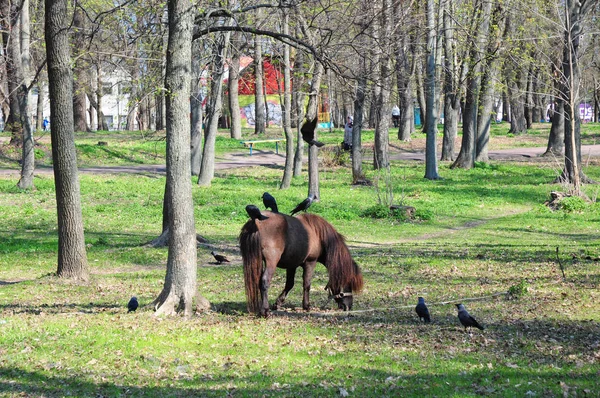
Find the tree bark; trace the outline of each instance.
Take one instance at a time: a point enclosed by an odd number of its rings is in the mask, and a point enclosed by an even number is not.
[[[479,104],[479,97],[481,84],[482,56],[486,46],[489,32],[490,21],[492,2],[488,1],[483,1],[480,17],[480,23],[476,24],[478,26],[475,40],[470,51],[470,58],[471,60],[468,73],[463,120],[463,135],[460,153],[451,168],[459,167],[469,169],[474,166],[476,154],[477,120]]]
[[[239,46],[233,44],[234,43],[239,43],[241,35],[237,32],[234,32],[232,38],[232,50],[231,61],[229,67],[228,92],[229,107],[231,116],[230,137],[239,141],[242,137],[241,130],[241,119],[239,103],[239,87],[238,87],[240,76],[240,56]]]
[[[366,181],[362,166],[362,138],[361,138],[363,122],[363,115],[364,105],[367,87],[367,81],[366,77],[367,73],[366,68],[366,60],[364,56],[361,56],[359,60],[359,75],[357,81],[357,85],[356,94],[354,102],[354,111],[352,135],[352,184],[359,184]]]
[[[294,62],[293,88],[292,101],[292,106],[294,110],[293,114],[295,115],[293,122],[295,122],[296,132],[296,148],[294,156],[294,167],[293,176],[297,177],[302,174],[304,147],[304,143],[300,130],[305,114],[304,104],[306,96],[305,92],[306,78],[305,76],[306,70],[305,62],[306,56],[302,51],[299,51]]]
[[[436,100],[437,83],[436,78],[436,55],[437,51],[436,46],[436,40],[437,32],[435,26],[435,0],[427,0],[427,61],[425,87],[426,91],[426,106],[428,110],[427,114],[426,131],[425,171],[425,178],[431,180],[435,180],[439,179],[437,159],[437,145],[436,141],[437,131],[437,125],[438,103]]]
[[[81,56],[77,52],[83,51],[86,47],[85,28],[85,16],[81,6],[76,6],[73,16],[74,39],[74,48],[76,53],[74,70],[73,96],[74,126],[75,131],[85,132],[89,130],[86,119],[86,85],[89,85],[89,64],[85,59],[85,57]]]
[[[264,80],[263,82],[264,77],[262,51],[262,41],[259,36],[255,36],[254,54],[255,76],[255,134],[264,134],[266,130],[266,106],[264,98]]]
[[[219,35],[214,47],[214,54],[212,78],[206,127],[204,135],[204,143],[201,162],[201,167],[197,185],[204,186],[210,186],[214,176],[215,146],[219,119],[221,115],[222,105],[222,95],[223,87],[222,80],[224,73],[224,61],[226,57],[230,33],[228,32]]]
[[[19,103],[23,132],[22,155],[21,161],[22,165],[20,179],[17,185],[20,189],[30,189],[34,188],[33,176],[34,178],[35,160],[33,128],[31,124],[29,103],[30,91],[29,87],[31,79],[30,76],[30,61],[31,63],[30,53],[29,0],[24,0],[20,18],[21,30],[21,55],[20,60],[18,60],[20,72],[17,74],[21,76],[21,81],[19,85]]]
[[[565,141],[564,136],[565,127],[564,106],[564,102],[561,98],[557,98],[554,104],[554,108],[549,111],[550,113],[551,125],[547,148],[543,156],[559,156],[563,154]]]
[[[309,97],[306,114],[307,120],[313,120],[318,114],[318,107],[321,81],[324,70],[323,65],[317,62],[314,68],[314,72],[312,76]],[[308,196],[313,195],[320,201],[319,174],[318,165],[319,167],[318,156],[319,148],[315,145],[309,145],[308,162],[308,179],[309,185]],[[318,140],[317,133],[318,128],[315,128],[314,141]]]
[[[197,43],[192,43],[192,50],[194,55],[192,59],[192,76],[190,101],[191,123],[191,139],[190,143],[191,149],[190,159],[191,163],[191,174],[196,177],[200,174],[202,154],[203,111],[202,104],[203,100],[202,93],[203,89],[200,84],[202,69],[200,62],[200,45]]]
[[[73,81],[68,36],[68,27],[70,22],[66,0],[45,0],[45,33],[51,116],[51,136],[53,164],[56,192],[58,227],[58,263],[57,276],[87,281],[89,276],[88,265],[85,244],[82,212],[74,136],[73,109]]]
[[[169,32],[165,86],[168,93],[167,101],[167,183],[169,187],[167,201],[172,216],[169,221],[169,230],[170,236],[165,283],[162,291],[154,302],[157,315],[171,315],[178,311],[187,316],[192,315],[193,300],[197,292],[197,254],[190,164],[190,134],[189,100],[191,71],[191,50],[194,9],[191,3],[185,0],[168,0],[168,18]]]
[[[293,175],[294,159],[294,136],[291,124],[291,108],[292,104],[291,97],[291,79],[290,56],[290,49],[289,45],[283,44],[284,68],[283,74],[284,78],[284,88],[283,101],[282,118],[283,128],[286,139],[286,157],[283,177],[280,185],[280,189],[286,189],[290,187]],[[284,34],[289,34],[289,13],[284,9],[282,21]]]

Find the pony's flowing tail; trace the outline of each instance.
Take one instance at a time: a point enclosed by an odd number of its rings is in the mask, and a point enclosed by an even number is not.
[[[260,281],[262,273],[263,261],[260,243],[260,235],[254,220],[249,220],[242,228],[239,238],[240,248],[243,260],[244,279],[247,302],[247,308],[250,313],[258,313],[261,307]]]

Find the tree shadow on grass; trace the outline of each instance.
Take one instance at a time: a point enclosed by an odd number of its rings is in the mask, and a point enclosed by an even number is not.
[[[0,390],[10,394],[44,396],[125,396],[148,397],[212,397],[235,396],[253,397],[308,396],[351,396],[373,397],[388,396],[466,396],[489,395],[516,396],[560,396],[566,389],[586,395],[584,391],[593,387],[597,376],[592,369],[569,373],[568,380],[563,372],[523,368],[514,369],[494,362],[491,367],[476,367],[465,358],[459,358],[452,362],[457,366],[456,370],[421,368],[416,357],[413,371],[407,372],[400,370],[380,370],[367,361],[363,364],[326,362],[331,366],[344,365],[343,374],[325,371],[309,374],[290,367],[288,371],[274,369],[271,375],[269,367],[257,372],[239,371],[236,363],[232,363],[229,368],[206,374],[187,375],[183,373],[169,377],[163,375],[160,381],[149,375],[147,380],[137,375],[113,378],[121,381],[94,381],[89,378],[107,379],[102,372],[93,368],[79,370],[56,368],[33,371],[18,367],[0,366]],[[168,383],[170,386],[142,386],[142,384]],[[138,378],[133,382],[123,381],[132,378]],[[400,369],[392,364],[389,368]]]

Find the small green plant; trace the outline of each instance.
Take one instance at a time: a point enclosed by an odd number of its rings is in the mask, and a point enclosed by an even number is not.
[[[563,198],[560,202],[560,209],[565,212],[572,213],[580,213],[586,210],[588,205],[586,201],[582,197],[576,196],[569,196]]]
[[[528,284],[525,279],[521,279],[518,283],[511,286],[508,290],[508,298],[511,299],[518,299],[526,295],[528,291]]]

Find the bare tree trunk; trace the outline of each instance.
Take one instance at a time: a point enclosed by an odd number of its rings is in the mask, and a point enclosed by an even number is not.
[[[43,129],[43,124],[42,126],[43,118],[43,111],[45,94],[44,92],[44,88],[42,85],[38,84],[37,86],[38,94],[36,106],[36,126],[35,130],[40,131],[44,130]]]
[[[293,138],[294,136],[291,124],[291,108],[292,104],[291,97],[291,79],[290,56],[290,49],[289,45],[285,44],[283,45],[284,57],[284,90],[282,119],[283,127],[286,139],[286,156],[284,172],[280,186],[280,189],[286,189],[290,187],[293,175],[294,159],[294,143]],[[283,12],[283,34],[288,35],[289,33],[289,14],[285,9]]]
[[[363,124],[363,113],[367,83],[366,59],[364,57],[360,57],[359,62],[360,62],[359,67],[360,69],[357,84],[356,94],[354,102],[354,111],[352,137],[352,184],[359,184],[366,181],[362,166],[362,141],[361,136]]]
[[[564,136],[565,127],[564,106],[564,102],[561,98],[557,98],[554,104],[554,108],[549,111],[550,113],[551,125],[547,148],[543,156],[558,156],[563,154],[565,141]]]
[[[579,102],[580,80],[580,74],[578,62],[580,40],[583,31],[582,18],[594,7],[599,3],[595,0],[567,0],[564,4],[565,9],[564,40],[562,67],[562,77],[563,81],[562,90],[564,102],[565,116],[565,165],[559,180],[573,185],[572,189],[575,195],[581,195],[581,183],[593,182],[584,175],[581,167],[581,140],[580,129],[581,121],[577,107]]]
[[[191,115],[191,138],[190,142],[191,148],[191,174],[196,177],[200,174],[202,154],[203,111],[202,106],[203,99],[202,94],[202,88],[199,83],[202,71],[199,54],[201,49],[198,43],[193,43],[192,50],[194,55],[192,59],[192,87],[190,99]]]
[[[209,187],[214,176],[215,146],[219,119],[221,115],[222,103],[222,94],[223,88],[222,79],[224,72],[223,68],[228,46],[230,33],[228,32],[220,35],[214,47],[213,78],[211,85],[210,100],[210,104],[207,117],[207,124],[204,136],[204,144],[201,162],[201,167],[197,185]]]
[[[73,110],[73,82],[68,35],[69,19],[66,0],[45,0],[45,33],[51,114],[51,132],[52,154],[56,191],[58,230],[58,263],[57,276],[87,281],[89,276],[88,265],[85,245],[84,232],[74,135]]]
[[[396,75],[399,98],[400,118],[398,132],[398,139],[406,142],[410,141],[414,126],[414,108],[412,78],[414,74],[415,61],[416,55],[409,50],[409,34],[401,34],[401,36],[398,41],[398,46],[396,58]]]
[[[318,116],[318,107],[321,81],[324,70],[323,65],[319,63],[316,63],[312,77],[306,115],[307,120],[312,120]],[[316,199],[320,199],[318,160],[318,154],[319,148],[315,145],[309,145],[308,164],[308,170],[309,186],[308,195],[314,195]],[[314,141],[319,140],[318,139],[315,127]]]
[[[231,61],[229,67],[228,94],[229,106],[231,116],[230,137],[239,141],[242,137],[241,130],[241,119],[239,103],[239,86],[240,58],[241,56],[237,45],[232,45],[232,50]],[[238,43],[240,40],[240,34],[237,32],[233,32],[232,43]]]
[[[436,141],[437,131],[437,124],[438,104],[436,96],[437,87],[436,74],[436,39],[437,33],[435,25],[435,0],[427,0],[427,61],[425,87],[426,91],[426,106],[428,110],[427,114],[426,131],[425,174],[425,178],[431,180],[435,180],[439,179],[437,159],[437,145]]]
[[[187,0],[168,0],[169,32],[167,66],[165,81],[165,87],[169,94],[167,101],[167,177],[168,193],[167,200],[171,216],[169,223],[170,236],[165,283],[162,291],[153,303],[156,309],[156,315],[170,315],[180,311],[187,317],[193,314],[193,301],[197,294],[197,254],[192,189],[190,177],[190,135],[189,100],[191,72],[191,45],[194,9]]]
[[[22,165],[20,179],[17,185],[20,189],[30,189],[34,188],[33,177],[35,166],[34,141],[32,125],[31,124],[29,103],[30,91],[29,87],[31,82],[30,71],[31,58],[30,53],[30,39],[29,0],[24,0],[20,18],[20,50],[21,56],[17,61],[18,74],[21,78],[19,85],[20,110],[22,121],[23,133],[22,156]]]
[[[460,152],[457,158],[451,167],[454,168],[458,167],[468,169],[474,166],[476,155],[476,141],[478,124],[477,120],[479,104],[479,98],[481,82],[481,73],[482,67],[481,63],[482,55],[486,47],[488,38],[491,12],[492,2],[486,1],[483,3],[475,41],[472,46],[470,53],[471,57],[467,81],[467,87],[465,99],[465,106],[463,118],[463,138]]]
[[[375,85],[378,87],[377,97],[375,97],[376,105],[376,109],[374,155],[374,169],[387,169],[389,165],[389,128],[391,117],[391,109],[390,98],[392,82],[391,55],[389,52],[391,48],[392,23],[390,18],[392,6],[392,0],[382,0],[381,4],[382,10],[380,17],[380,23],[379,32],[375,36],[380,38],[382,47],[376,50],[378,55],[374,59],[379,65],[379,75]]]
[[[89,130],[86,118],[86,85],[89,85],[89,72],[88,74],[89,65],[84,58],[76,54],[74,72],[75,77],[73,85],[73,95],[74,127],[75,131],[85,132]],[[82,51],[86,48],[85,41],[85,17],[84,12],[81,7],[75,7],[73,16],[74,40],[74,47],[75,51]]]
[[[264,75],[262,53],[262,41],[260,37],[256,36],[255,39],[254,53],[255,73],[255,134],[264,134],[266,130],[266,106],[264,96]],[[257,12],[258,14],[257,18],[260,18],[260,12]]]
[[[296,128],[296,148],[294,156],[294,167],[293,176],[297,177],[301,175],[302,171],[304,148],[304,142],[300,130],[301,126],[301,122],[304,118],[305,113],[304,109],[305,93],[305,86],[306,80],[305,75],[306,71],[305,62],[306,55],[302,52],[298,52],[294,65],[294,69],[292,103],[295,117],[292,121]]]
[[[5,63],[6,69],[6,76],[8,92],[7,96],[8,100],[9,113],[7,118],[5,118],[5,131],[11,131],[11,137],[10,144],[17,146],[22,146],[23,140],[23,134],[22,117],[20,109],[19,89],[22,79],[20,68],[20,21],[19,4],[15,1],[13,2],[5,1],[0,3],[1,10],[0,15],[4,16],[3,26],[8,24],[8,29],[2,29],[2,34],[6,57]]]
[[[449,1],[447,5],[448,9],[444,14],[443,19],[445,40],[444,41],[444,50],[445,80],[444,89],[445,93],[444,98],[444,131],[443,136],[441,160],[447,161],[451,161],[455,160],[455,143],[458,131],[458,123],[460,106],[462,73],[466,73],[465,62],[461,63],[462,67],[459,74],[459,70],[455,47],[454,21],[451,16],[453,13],[453,2]]]

